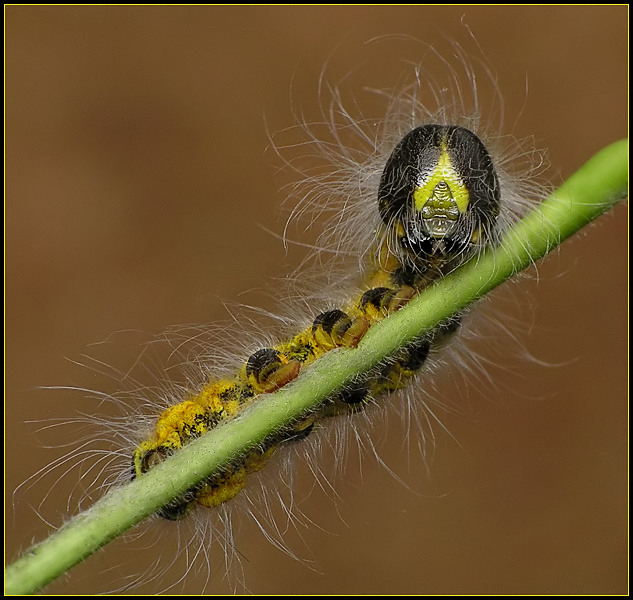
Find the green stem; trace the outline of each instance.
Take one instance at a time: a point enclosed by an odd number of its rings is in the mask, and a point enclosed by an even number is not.
[[[34,547],[5,571],[5,592],[11,594],[25,594],[35,592],[117,536],[153,513],[159,508],[217,470],[224,464],[327,398],[357,375],[368,370],[408,341],[430,330],[440,322],[471,304],[495,287],[549,252],[564,240],[624,197],[628,187],[628,140],[620,140],[598,153],[537,208],[510,230],[501,246],[490,250],[442,279],[419,295],[404,308],[370,329],[357,348],[330,352],[305,371],[296,381],[254,403],[234,418],[194,441],[159,466],[129,484],[112,490],[92,507],[72,519],[47,539]]]

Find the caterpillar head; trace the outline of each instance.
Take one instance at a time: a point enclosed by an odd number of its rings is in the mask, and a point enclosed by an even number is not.
[[[464,127],[430,124],[415,128],[402,138],[389,157],[381,177],[378,196],[380,216],[395,244],[389,246],[404,266],[423,271],[431,264],[439,265],[452,264],[458,258],[468,257],[488,242],[499,214],[500,192],[499,182],[491,157],[481,140],[472,132]]]

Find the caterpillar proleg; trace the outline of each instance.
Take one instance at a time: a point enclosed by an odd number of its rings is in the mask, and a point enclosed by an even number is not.
[[[568,550],[563,553],[576,567],[591,559],[593,565],[599,564],[598,555],[608,553],[606,548],[610,548],[611,557],[615,546],[604,542],[593,541],[593,550],[585,549],[586,553],[573,561],[570,547],[580,544],[567,544],[559,540],[565,539],[562,531],[571,531],[573,528],[566,529],[559,518],[563,507],[574,506],[573,515],[583,514],[583,510],[575,503],[584,490],[573,487],[572,480],[561,479],[562,476],[544,468],[550,462],[545,460],[548,456],[554,464],[570,454],[579,446],[579,437],[574,439],[574,444],[567,437],[562,425],[571,419],[570,413],[561,408],[559,394],[574,396],[575,401],[570,405],[584,413],[592,414],[593,441],[588,444],[591,451],[582,445],[585,458],[589,454],[601,455],[600,463],[610,465],[605,472],[605,467],[599,469],[605,478],[592,480],[594,483],[585,486],[592,490],[599,483],[606,488],[610,469],[616,471],[613,461],[602,454],[616,451],[604,448],[604,438],[613,439],[606,424],[596,425],[597,414],[588,409],[598,401],[596,397],[599,394],[606,404],[610,400],[623,398],[616,391],[599,393],[607,381],[621,382],[622,370],[617,370],[615,376],[606,376],[613,365],[601,364],[599,377],[594,375],[591,386],[583,380],[592,397],[586,404],[579,400],[579,392],[569,392],[564,382],[554,383],[553,374],[558,369],[573,369],[567,365],[548,370],[527,365],[528,378],[540,380],[529,392],[505,389],[514,386],[516,378],[511,383],[501,381],[494,386],[502,390],[503,407],[498,407],[499,402],[494,402],[492,408],[486,402],[475,398],[468,399],[477,410],[474,416],[464,407],[466,415],[441,416],[451,435],[459,441],[459,445],[451,441],[450,435],[444,434],[435,427],[439,447],[430,468],[430,478],[419,473],[424,470],[417,449],[407,446],[402,441],[414,435],[413,429],[402,427],[399,429],[398,417],[393,413],[384,432],[386,446],[380,449],[379,456],[414,492],[403,487],[387,473],[378,472],[365,457],[360,469],[353,464],[356,459],[351,455],[344,471],[346,481],[341,482],[341,477],[317,479],[309,476],[309,473],[299,473],[293,482],[296,498],[302,498],[302,504],[296,508],[302,511],[315,523],[307,529],[302,526],[297,534],[290,526],[286,532],[283,520],[277,522],[285,545],[305,557],[303,548],[293,536],[306,538],[306,544],[314,553],[315,571],[310,571],[305,565],[297,565],[300,570],[294,571],[294,562],[283,556],[284,561],[270,564],[277,553],[265,541],[248,535],[251,526],[246,526],[246,518],[238,536],[237,551],[243,556],[242,564],[245,571],[245,578],[252,591],[314,591],[323,593],[325,591],[432,591],[457,589],[446,583],[450,567],[458,563],[464,565],[464,555],[469,555],[463,570],[469,571],[477,568],[479,573],[484,573],[477,577],[464,574],[468,590],[501,590],[502,586],[495,588],[493,575],[483,575],[506,567],[511,562],[515,572],[524,574],[522,587],[517,583],[512,591],[548,590],[546,581],[551,582],[553,579],[545,580],[545,569],[537,564],[530,567],[513,563],[527,561],[527,557],[535,557],[537,548],[541,551],[546,545],[545,540],[555,539]],[[260,287],[272,276],[284,271],[279,267],[284,258],[279,240],[273,239],[268,249],[268,234],[262,233],[256,227],[257,222],[274,231],[280,232],[282,227],[273,223],[271,215],[276,215],[280,197],[275,194],[276,187],[265,175],[270,171],[269,165],[265,165],[261,175],[252,169],[262,161],[260,155],[265,143],[247,137],[250,129],[259,127],[263,137],[262,110],[268,113],[268,105],[283,105],[285,110],[277,113],[275,108],[272,115],[267,115],[268,126],[271,131],[279,131],[289,121],[280,114],[287,111],[288,103],[283,96],[286,94],[292,73],[285,72],[285,81],[279,83],[277,93],[281,95],[281,99],[273,98],[263,102],[263,108],[253,99],[259,95],[259,89],[250,93],[243,92],[230,95],[229,79],[221,79],[217,73],[208,76],[215,84],[207,89],[216,89],[223,82],[220,88],[230,97],[230,104],[216,109],[221,117],[212,127],[215,135],[203,135],[193,131],[183,116],[185,133],[183,138],[180,126],[172,123],[172,111],[167,100],[162,100],[160,94],[148,94],[147,104],[141,91],[139,96],[135,96],[131,106],[120,98],[117,110],[112,112],[113,99],[120,91],[110,96],[96,84],[89,88],[88,100],[102,99],[104,110],[87,114],[80,111],[71,111],[70,114],[84,122],[84,136],[86,132],[100,132],[106,140],[120,129],[129,143],[119,146],[121,137],[116,141],[117,152],[107,153],[107,148],[100,150],[103,154],[75,154],[75,186],[84,192],[80,197],[85,198],[90,190],[98,190],[101,202],[94,204],[101,215],[97,222],[104,226],[112,221],[116,224],[111,229],[103,229],[102,241],[110,236],[125,236],[127,230],[130,238],[137,245],[131,254],[123,254],[118,243],[77,252],[90,265],[90,272],[95,274],[89,280],[100,292],[99,304],[95,295],[86,300],[86,292],[76,281],[74,274],[65,280],[68,294],[77,296],[77,302],[91,316],[80,322],[74,336],[79,346],[88,340],[105,338],[110,332],[130,327],[159,332],[167,322],[197,321],[213,321],[218,319],[211,312],[217,304],[216,296],[231,300],[260,305],[259,299],[238,297],[238,293],[246,287]],[[188,551],[190,555],[209,552],[214,553],[211,568],[212,578],[204,588],[208,576],[206,563],[194,562],[194,567],[188,573],[184,565],[188,562],[184,550],[178,554],[178,541],[168,525],[157,522],[148,525],[149,536],[157,536],[157,543],[150,544],[147,537],[139,539],[137,549],[132,554],[142,555],[143,564],[127,569],[125,564],[130,559],[130,555],[115,563],[107,563],[110,549],[107,549],[93,558],[98,565],[97,572],[101,574],[99,590],[94,588],[95,577],[80,573],[73,575],[67,582],[61,582],[51,589],[61,591],[67,590],[102,591],[123,588],[126,585],[126,576],[131,579],[136,576],[147,583],[138,590],[159,591],[171,583],[168,580],[153,577],[151,566],[155,561],[168,559],[176,555],[181,574],[187,573],[175,590],[199,591],[201,589],[217,592],[222,590],[222,573],[225,567],[217,550],[193,545]],[[543,142],[541,145],[554,146],[552,139],[564,138],[563,130],[569,132],[574,144],[581,145],[586,143],[583,135],[579,140],[578,131],[582,129],[578,121],[572,126],[567,120],[572,118],[570,112],[584,112],[583,123],[586,129],[591,113],[583,102],[590,101],[578,91],[575,95],[567,88],[568,82],[560,89],[550,79],[540,82],[538,72],[550,64],[553,56],[559,56],[557,63],[575,65],[580,46],[585,59],[582,63],[596,79],[599,88],[613,90],[613,94],[621,93],[619,74],[610,80],[606,74],[601,74],[603,63],[612,62],[611,53],[603,57],[600,67],[594,66],[592,71],[588,58],[591,55],[584,44],[579,44],[571,61],[571,54],[553,54],[553,48],[549,48],[548,59],[535,65],[522,67],[517,78],[513,78],[514,69],[505,72],[510,73],[510,78],[500,72],[499,85],[503,85],[504,92],[509,78],[510,88],[514,85],[523,92],[524,71],[527,71],[531,82],[527,102],[526,114],[534,105],[539,106],[539,89],[547,87],[547,94],[543,94],[543,104],[548,108],[535,119],[536,125],[516,132],[517,137],[525,137],[531,131]],[[580,259],[571,258],[571,262],[577,262],[574,266],[563,263],[563,269],[570,272],[562,279],[553,279],[558,269],[548,271],[546,266],[539,268],[541,288],[551,284],[550,294],[556,297],[553,310],[557,317],[543,325],[544,330],[558,327],[556,320],[566,317],[571,307],[570,304],[579,305],[586,301],[584,294],[592,294],[593,299],[601,298],[597,291],[610,281],[602,279],[609,268],[615,268],[622,256],[621,246],[614,242],[618,238],[611,228],[618,227],[618,216],[622,215],[621,209],[591,232],[591,235],[570,245],[573,250],[576,245],[587,243],[598,233],[600,242],[588,252],[589,264]],[[133,161],[136,172],[150,167],[153,174],[157,170],[169,171],[177,179],[161,180],[161,183],[154,183],[149,190],[141,190],[139,196],[147,198],[147,204],[135,205],[131,199],[136,194],[128,179],[112,179],[109,172],[119,168],[118,162]],[[622,337],[618,330],[622,312],[617,310],[609,311],[609,318],[599,326],[588,320],[598,318],[591,309],[592,303],[584,304],[582,326],[592,333],[590,345],[597,355],[604,356],[600,341],[603,335],[608,335],[609,345],[614,344],[622,350]],[[33,378],[32,367],[40,364],[40,355],[34,355],[30,361],[31,379],[21,378],[18,387],[25,387],[34,383],[69,382],[80,387],[106,390],[108,393],[117,393],[113,390],[114,383],[104,380],[99,382],[98,375],[93,372],[83,382],[75,367],[69,375],[54,373],[52,376],[45,370]],[[55,418],[73,413],[60,403],[66,402],[67,392],[52,393],[50,397],[48,392],[37,392],[47,397],[45,408],[37,409],[31,402],[18,402],[22,410],[14,423],[25,419]],[[48,249],[55,244],[46,243],[46,234],[56,236],[55,228],[83,211],[79,201],[74,205],[64,205],[61,210],[49,208],[51,230],[46,229],[44,220],[40,222],[39,229],[31,230],[38,235],[30,236]],[[374,83],[373,79],[354,74],[356,89],[366,86],[374,89],[395,89],[395,86],[402,81],[403,74],[411,74],[414,69],[404,63],[404,57],[391,57],[393,67],[392,81]],[[560,299],[564,296],[558,290],[557,284],[575,271],[582,270],[583,281],[587,279],[587,271],[596,286],[588,291],[585,285],[578,288],[573,301]],[[587,132],[586,137],[592,137],[591,151],[622,134],[622,120],[610,125],[602,118],[597,142],[595,126]],[[505,490],[511,473],[515,473],[517,479],[539,480],[544,477],[550,483],[538,494],[535,490],[529,496],[529,503],[522,500],[529,487],[519,485],[513,493]],[[522,529],[519,522],[529,520],[532,528],[548,520],[556,524],[556,538],[548,538],[542,529],[533,541],[527,545],[531,552],[525,549],[525,529]],[[135,306],[135,314],[112,323],[110,320],[98,324],[95,330],[95,316],[110,312],[103,309],[120,303]],[[198,146],[200,169],[207,173],[203,180],[189,181],[193,170],[199,169],[195,161],[192,163],[184,156],[178,158],[178,153],[167,153],[166,148],[183,148],[190,145]],[[201,212],[215,194],[209,191],[215,190],[219,197],[256,198],[252,208],[245,209],[245,203],[235,207],[224,201],[221,206],[204,213]],[[484,44],[488,58],[498,71],[497,59],[509,50],[507,45],[488,40],[468,18],[479,39],[487,41]],[[30,460],[32,439],[21,433],[18,439],[8,437],[7,452]],[[528,343],[530,352],[552,363],[564,362],[576,356],[575,348],[570,352],[565,350],[556,351],[545,345],[546,351],[535,349]],[[134,262],[146,254],[156,254],[157,264],[161,265],[159,272],[167,274],[153,281],[147,265],[140,274],[134,268]],[[612,571],[610,577],[604,568],[596,567],[591,572],[596,573],[586,589],[597,590],[610,583],[614,587],[618,581]],[[331,516],[338,510],[352,532],[357,528],[362,542],[360,548],[344,550],[347,530],[338,523],[336,516]],[[238,174],[223,179],[221,167],[217,163],[222,153],[238,156],[239,166]],[[548,31],[558,25],[558,32],[563,28],[561,20],[565,22],[564,11],[558,21],[548,12],[548,18],[539,22],[540,44],[547,47]],[[14,531],[20,534],[22,549],[26,541],[33,536],[40,537],[42,535],[22,525],[22,500],[19,499]],[[574,575],[580,571],[562,564],[556,578],[561,578],[564,583],[555,589],[560,591],[579,590],[571,585]],[[371,556],[377,552],[364,551],[362,545],[372,546],[375,550],[387,539],[388,557],[382,556],[382,564],[388,560],[388,567],[371,566]],[[55,312],[70,302],[70,296],[57,297],[57,302],[46,306],[52,312],[47,327],[59,335]],[[115,278],[109,278],[99,265],[106,260],[106,254],[114,253],[118,257],[120,270]],[[538,449],[533,451],[539,458],[536,463],[528,462],[526,466],[517,459],[517,447],[530,444]],[[330,480],[334,490],[323,494],[324,508],[315,504],[319,493],[308,494],[305,488],[326,484],[322,482]],[[378,575],[364,588],[361,572],[386,570],[397,579],[397,584],[386,577],[380,581]],[[20,471],[20,478],[24,479],[26,474],[37,471],[52,458],[48,456],[52,452],[49,448],[41,456],[38,464],[32,464]],[[437,47],[440,55],[448,58],[450,54],[450,44],[440,49],[441,39],[432,36],[429,39],[427,31],[415,34]],[[514,105],[505,100],[506,119],[511,123],[506,131],[513,131],[512,122],[523,108],[520,102]],[[191,81],[198,80],[194,72],[206,63],[189,60],[193,55],[179,56],[178,66],[187,65],[193,71],[190,73]],[[154,139],[160,139],[159,147],[164,152],[163,163],[147,162]],[[470,513],[465,508],[485,502],[484,498],[494,504],[496,517],[485,511]],[[563,177],[592,152],[578,149],[578,160],[564,158],[572,163],[561,167]],[[189,97],[180,104],[183,114],[186,115],[186,110],[203,110],[191,108],[191,102],[203,104],[206,111],[210,93],[204,99]],[[31,273],[31,285],[39,285],[47,280],[46,262],[42,261],[40,270]],[[494,379],[502,379],[505,366],[497,353],[493,359],[498,365],[489,367]],[[569,108],[569,102],[551,105],[552,98],[558,99],[565,90],[578,100],[572,109]],[[516,503],[522,507],[523,516],[513,521],[502,510]],[[51,342],[42,343],[42,350],[55,353],[56,357],[62,353],[71,357],[78,356],[78,349],[50,350]],[[495,466],[489,470],[478,464],[473,469],[471,456],[480,453]],[[96,180],[110,187],[102,188],[92,184],[89,187],[81,174],[86,172],[101,174]],[[521,37],[513,26],[498,34],[514,38],[518,48],[529,36]],[[155,126],[167,137],[167,143],[160,138],[137,136],[139,126],[142,131],[151,131]],[[591,21],[606,38],[608,28],[610,41],[613,39],[613,30],[620,31],[615,19],[601,30],[592,17]],[[224,116],[233,112],[241,113],[240,119],[225,126],[230,135],[222,137]],[[126,19],[128,30],[122,29],[123,40],[131,41],[140,32]],[[156,209],[156,199],[161,187],[165,187],[168,208]],[[43,517],[58,526],[60,519],[56,510],[47,513],[45,508],[37,509]],[[143,54],[136,54],[134,68],[128,68],[128,84],[141,67]],[[412,564],[428,565],[425,575],[429,587],[423,586],[423,578],[418,579]],[[233,352],[247,358],[250,349],[247,342],[236,340],[237,345]],[[88,27],[87,19],[74,16],[70,11],[63,18],[69,23],[80,23]],[[134,225],[138,221],[149,221],[153,226],[146,233],[138,233]],[[566,338],[577,330],[575,326],[564,333],[559,330],[544,338]],[[147,306],[155,300],[164,307],[159,314],[148,313]],[[387,30],[375,24],[372,31],[364,30],[364,40]],[[356,61],[347,57],[348,61],[338,68],[345,72],[356,70]],[[550,437],[558,442],[550,444],[546,453],[535,442]],[[591,461],[583,460],[583,469],[567,465],[577,476],[587,468],[591,472]],[[518,553],[515,561],[502,562],[508,548],[513,548]],[[32,304],[46,295],[41,287],[31,291]],[[233,284],[229,279],[223,279],[223,273],[240,272],[241,277]],[[121,205],[114,208],[107,203],[108,198],[122,195]],[[300,24],[306,17],[294,20],[293,25],[305,33],[304,40],[308,39],[309,29],[302,29]],[[188,304],[186,308],[169,306],[184,295]],[[185,239],[172,243],[171,237],[182,227]],[[540,321],[537,318],[531,330],[533,336],[541,335]],[[367,94],[368,102],[380,104],[382,98],[371,92]],[[304,294],[310,284],[297,279],[296,288]],[[566,383],[570,378],[580,377],[583,369],[567,371]],[[419,45],[409,58],[417,64],[422,53]],[[438,18],[436,15],[449,13],[420,12],[421,19]],[[59,445],[60,443],[75,443],[82,433],[77,433],[77,439],[69,439],[66,428],[65,439],[53,443]],[[185,262],[206,256],[204,267],[193,266],[193,262]],[[293,86],[293,96],[297,98],[300,93],[302,105],[304,94],[299,85]],[[378,114],[371,105],[355,116]],[[104,362],[122,365],[121,359],[106,355]],[[407,517],[417,513],[415,535]],[[8,297],[8,311],[23,296]],[[481,483],[488,489],[488,497],[474,491]],[[39,508],[42,495],[31,497],[28,502]],[[443,81],[447,71],[438,70],[433,76],[437,81]],[[222,221],[222,226],[212,233],[209,228],[212,221]],[[336,27],[347,25],[349,31],[353,30],[352,21],[340,17],[343,20]],[[248,36],[236,31],[235,48],[241,47],[237,40],[244,40]],[[61,278],[64,273],[56,266],[51,267],[54,278]],[[214,12],[213,19],[225,15],[224,18],[230,19],[230,11]],[[122,582],[113,584],[113,565],[121,563],[123,566],[117,566],[116,576]],[[536,569],[540,574],[536,583],[526,575]],[[514,525],[511,535],[506,536],[503,532],[510,520]],[[159,390],[162,384],[150,379],[143,381],[144,386],[156,385]],[[378,445],[383,434],[373,431],[373,444]],[[164,89],[184,85],[182,80],[173,80]],[[87,40],[80,43],[96,53],[97,47]],[[250,69],[243,68],[240,72],[250,74],[257,72],[258,63]],[[615,531],[616,519],[609,521],[605,531]],[[495,561],[490,557],[488,563],[483,557],[475,558],[474,555],[488,553],[495,557]],[[82,412],[99,412],[92,405],[87,409],[83,399]],[[188,252],[173,251],[171,246],[188,246]],[[312,65],[306,71],[314,70],[312,82],[317,75],[321,67]],[[558,167],[563,161],[559,160],[561,152],[550,158]],[[159,37],[160,28],[156,23],[149,31]],[[595,108],[603,106],[601,97],[594,96]],[[99,347],[96,352],[110,352],[110,344]],[[46,173],[59,173],[49,161]],[[89,237],[92,230],[87,226],[78,229]],[[210,45],[205,53],[207,62],[209,62],[209,54],[216,54]],[[573,344],[579,347],[586,337],[580,335]],[[450,398],[451,392],[439,392],[439,399]],[[506,463],[495,457],[507,450]],[[58,508],[64,507],[68,496],[68,486],[65,490],[66,500],[59,501]],[[301,452],[302,444],[314,443],[309,438],[295,446]],[[195,197],[200,199],[199,203],[187,204],[187,198]],[[249,52],[249,61],[257,61],[257,52]],[[148,115],[144,114],[147,106],[159,107]],[[580,26],[571,28],[578,37],[583,32]],[[564,443],[563,450],[557,453],[551,448]],[[265,310],[276,310],[274,304],[263,304]],[[168,212],[170,217],[164,222],[159,212]],[[350,578],[348,587],[342,587],[341,579]],[[276,10],[270,13],[281,19],[284,13]],[[209,31],[200,32],[200,38],[209,39]],[[126,552],[122,543],[112,552]],[[454,479],[463,479],[466,483],[456,487]],[[516,421],[508,413],[517,411],[520,416]],[[274,476],[267,480],[264,472],[264,482],[274,485]],[[583,521],[583,531],[595,531]],[[261,48],[264,44],[264,38],[255,36]],[[78,485],[88,485],[91,482],[85,477]],[[573,430],[584,431],[587,434],[587,427],[577,426]],[[434,523],[442,522],[442,536]],[[163,76],[157,66],[149,71]],[[563,496],[555,497],[549,495],[553,489]],[[121,115],[128,115],[129,121],[118,121]],[[602,227],[606,227],[610,233],[600,236]],[[545,402],[532,402],[532,398],[546,398]],[[481,436],[485,440],[478,446],[474,441]],[[318,53],[322,63],[324,54],[328,53],[322,49]],[[363,48],[371,54],[374,46],[368,45]],[[470,491],[463,500],[459,499],[465,489]],[[484,552],[476,554],[475,547],[484,547]],[[312,119],[308,108],[303,108],[307,118]],[[608,105],[620,106],[612,97]],[[181,538],[181,548],[185,547],[187,537]],[[121,148],[129,148],[127,154],[119,154]],[[566,250],[563,250],[558,260],[563,262]],[[336,507],[333,509],[331,495],[340,497],[334,500]],[[267,89],[275,86],[268,82],[261,89]],[[343,78],[334,74],[333,81],[342,81]],[[284,56],[288,56],[291,46],[285,47]],[[121,220],[121,213],[131,218],[127,221]],[[610,250],[609,241],[615,244],[616,251]],[[33,322],[41,330],[46,329],[37,321]],[[600,415],[611,405],[600,407]],[[57,208],[56,198],[48,205]],[[297,239],[292,231],[289,232],[289,239]],[[354,93],[360,103],[363,94]],[[454,509],[454,503],[460,504],[462,510]],[[319,538],[324,542],[323,550],[320,550]],[[402,25],[394,26],[390,30],[400,30]],[[74,271],[76,262],[66,268]],[[197,286],[208,275],[210,280]],[[164,305],[163,295],[171,300]],[[139,350],[132,348],[129,353],[137,354]],[[445,558],[443,569],[437,566],[442,564],[441,557]],[[188,338],[194,337],[194,332],[185,334]],[[128,427],[136,427],[137,423],[127,423]],[[242,517],[236,516],[236,528]],[[574,527],[578,527],[578,519],[573,519]],[[172,583],[180,578],[180,575],[171,578]],[[479,78],[483,87],[486,76]],[[557,115],[557,119],[550,119],[550,113]],[[439,570],[443,577],[431,573]],[[187,20],[187,25],[193,27],[193,21]],[[127,289],[125,294],[114,289]],[[202,139],[215,138],[211,141],[201,142]],[[512,400],[516,392],[519,402]],[[557,70],[557,77],[566,78]],[[379,14],[392,15],[389,10]],[[301,73],[301,79],[311,73]],[[225,215],[219,215],[218,211],[227,211]],[[436,384],[440,386],[440,372]],[[491,423],[489,430],[483,423]],[[59,486],[52,486],[56,494]],[[512,409],[505,411],[509,402]],[[245,248],[243,253],[234,249]],[[110,60],[108,64],[115,64],[116,60]],[[531,438],[525,430],[533,432]],[[535,515],[538,506],[542,511]],[[246,178],[238,176],[247,172]],[[116,69],[119,76],[122,74],[118,67]],[[495,537],[488,530],[496,531]],[[323,14],[317,10],[314,16]],[[462,469],[458,475],[454,469]],[[442,588],[442,580],[448,587]],[[260,332],[265,338],[267,331]],[[108,410],[107,403],[104,405],[104,411]],[[257,45],[253,39],[252,49]],[[175,95],[163,96],[172,99]],[[618,299],[617,291],[612,295]],[[12,529],[11,520],[7,528]],[[479,384],[472,382],[475,389]],[[620,441],[619,433],[614,436]],[[85,72],[77,66],[78,72]],[[460,396],[454,396],[457,403]],[[395,436],[396,442],[389,442]],[[60,260],[57,256],[53,264]],[[588,370],[586,362],[583,370]],[[420,513],[420,505],[425,509]],[[85,568],[90,568],[88,560]],[[592,265],[585,269],[584,264]],[[313,85],[312,94],[316,96]],[[51,195],[57,193],[53,188]],[[618,499],[613,500],[619,506]],[[49,106],[52,111],[56,106]],[[523,123],[523,116],[518,123]],[[11,318],[6,325],[11,325]],[[7,369],[8,376],[12,369]],[[283,576],[278,574],[283,569]],[[594,352],[589,353],[593,359]],[[407,463],[412,464],[408,470]],[[270,189],[269,194],[263,192]],[[268,466],[274,470],[274,465]]]

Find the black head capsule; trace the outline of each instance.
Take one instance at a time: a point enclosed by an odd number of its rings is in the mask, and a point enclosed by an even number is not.
[[[429,256],[450,260],[475,250],[494,228],[499,211],[500,188],[492,159],[480,139],[471,131],[462,127],[431,124],[413,129],[398,143],[388,160],[381,177],[378,199],[381,219],[396,236],[399,247],[412,266],[426,266]]]

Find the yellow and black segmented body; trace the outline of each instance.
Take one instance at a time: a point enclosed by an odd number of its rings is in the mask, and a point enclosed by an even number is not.
[[[371,275],[365,283],[365,291],[343,309],[336,308],[317,315],[311,327],[300,332],[290,340],[254,352],[234,377],[212,381],[184,401],[167,410],[159,417],[154,434],[135,449],[133,460],[133,477],[140,476],[191,440],[238,413],[257,395],[273,392],[297,377],[301,369],[336,347],[356,347],[370,326],[403,306],[417,293],[492,242],[499,207],[499,183],[489,153],[476,135],[463,127],[431,124],[415,128],[399,142],[388,159],[380,181],[377,206],[382,221]],[[235,496],[245,485],[248,473],[259,470],[280,443],[300,439],[308,435],[317,419],[362,410],[368,399],[403,388],[422,367],[433,345],[438,344],[458,328],[460,319],[455,318],[400,351],[361,380],[354,383],[288,430],[278,433],[159,511],[167,520],[181,518],[193,502],[206,506],[217,506]]]

